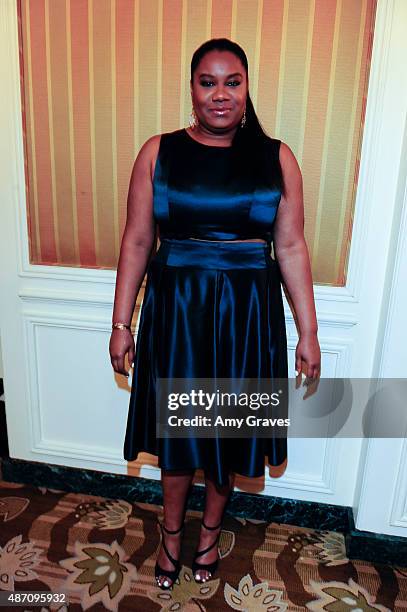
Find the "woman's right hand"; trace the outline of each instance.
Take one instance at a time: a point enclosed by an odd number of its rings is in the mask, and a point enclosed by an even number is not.
[[[129,329],[114,329],[112,332],[109,345],[109,349],[112,366],[115,372],[122,374],[128,378],[129,374],[125,368],[124,362],[126,354],[128,354],[128,359],[130,366],[133,364],[135,356],[135,344],[133,335]]]

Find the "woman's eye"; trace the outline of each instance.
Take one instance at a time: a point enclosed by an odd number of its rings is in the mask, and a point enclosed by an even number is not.
[[[208,87],[214,84],[214,82],[212,81],[204,80],[200,82],[200,85],[204,87]],[[234,80],[235,81],[231,81],[227,82],[227,85],[230,85],[234,87],[240,85],[240,81]]]

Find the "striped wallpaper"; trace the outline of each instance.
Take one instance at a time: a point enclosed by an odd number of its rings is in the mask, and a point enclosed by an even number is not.
[[[189,66],[192,53],[207,38],[225,36],[240,43],[248,54],[250,90],[258,115],[269,134],[286,142],[295,153],[303,173],[306,220],[305,229],[316,284],[343,285],[346,279],[346,264],[352,229],[353,209],[357,179],[376,0],[17,0],[20,29],[20,56],[25,144],[30,262],[37,264],[115,269],[125,222],[127,192],[133,161],[141,145],[150,135],[187,126],[190,109]]]

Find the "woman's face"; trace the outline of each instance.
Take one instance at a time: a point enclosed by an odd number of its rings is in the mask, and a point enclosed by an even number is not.
[[[202,127],[213,132],[225,132],[237,127],[241,120],[245,108],[248,89],[248,82],[245,69],[239,58],[233,52],[212,50],[204,55],[193,74],[193,80],[191,87],[192,103],[197,117]]]

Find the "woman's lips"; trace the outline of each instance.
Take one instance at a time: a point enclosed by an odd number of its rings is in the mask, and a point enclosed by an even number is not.
[[[232,110],[228,108],[223,109],[219,108],[220,109],[210,109],[211,114],[212,113],[216,116],[220,116],[220,117],[224,116],[230,112]]]

